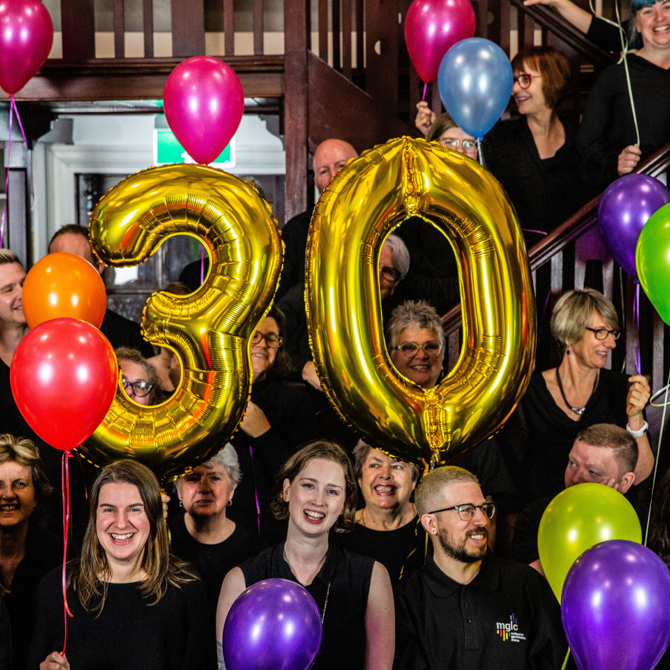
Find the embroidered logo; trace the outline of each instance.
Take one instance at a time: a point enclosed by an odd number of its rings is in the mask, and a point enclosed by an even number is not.
[[[519,631],[519,627],[517,619],[515,615],[511,613],[509,622],[502,623],[498,622],[496,625],[498,634],[502,639],[504,641],[520,642],[526,640],[525,635]]]

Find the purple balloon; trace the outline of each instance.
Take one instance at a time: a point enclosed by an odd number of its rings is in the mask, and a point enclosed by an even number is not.
[[[224,626],[222,642],[224,659],[227,670],[306,670],[312,666],[320,648],[322,636],[321,612],[311,595],[299,584],[283,579],[268,579],[252,585],[239,596],[230,609]]]
[[[630,174],[617,179],[606,189],[601,198],[598,211],[598,222],[601,235],[612,257],[630,276],[637,280],[637,273],[635,261],[635,254],[637,242],[642,229],[650,217],[659,209],[670,201],[670,190],[657,179],[644,174]]]
[[[562,592],[562,619],[568,642],[580,670],[650,670],[654,668],[670,643],[670,570],[656,554],[642,545],[627,540],[611,540],[597,544],[584,552],[575,562],[568,573]]]

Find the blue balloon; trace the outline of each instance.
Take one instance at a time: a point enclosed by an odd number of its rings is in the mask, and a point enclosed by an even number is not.
[[[510,62],[503,50],[491,41],[481,38],[470,38],[459,42],[449,49],[442,61],[439,69],[437,82],[441,99],[448,113],[462,130],[475,137],[481,138],[494,126],[507,106],[513,88],[513,73]]]

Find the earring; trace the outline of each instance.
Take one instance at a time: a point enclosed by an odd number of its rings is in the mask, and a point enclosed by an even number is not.
[[[569,349],[568,348],[566,352],[568,356],[569,355],[571,354],[571,353]]]
[[[184,508],[183,507],[183,502],[181,498],[179,498],[179,503],[180,507]]]
[[[233,503],[232,499],[229,499],[227,503],[227,506],[230,507]]]

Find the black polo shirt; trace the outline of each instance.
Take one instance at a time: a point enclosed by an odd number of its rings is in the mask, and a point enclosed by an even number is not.
[[[429,555],[424,569],[414,573],[396,595],[396,652],[393,670],[559,670],[565,657],[567,646],[562,627],[559,605],[545,579],[528,566],[488,556],[483,560],[479,574],[467,585],[458,584],[443,573]]]

